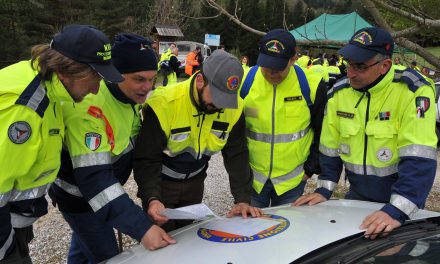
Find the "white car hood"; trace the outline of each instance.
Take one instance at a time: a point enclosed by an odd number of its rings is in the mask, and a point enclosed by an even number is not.
[[[146,263],[188,263],[195,264],[216,263],[223,264],[230,263],[234,264],[241,263],[289,263],[302,256],[314,250],[337,240],[362,232],[359,227],[363,219],[372,212],[381,208],[384,204],[350,200],[331,200],[314,206],[292,207],[288,205],[264,209],[264,213],[284,217],[290,222],[288,227],[280,232],[275,232],[265,239],[257,239],[249,242],[225,243],[214,242],[203,239],[197,234],[200,228],[205,222],[195,224],[174,231],[170,233],[177,241],[177,243],[155,251],[149,251],[138,245],[105,262],[108,263],[129,264]],[[440,216],[439,213],[420,210],[413,219]]]

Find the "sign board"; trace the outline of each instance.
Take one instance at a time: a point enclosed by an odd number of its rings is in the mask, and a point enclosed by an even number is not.
[[[219,46],[220,44],[220,35],[205,34],[205,44],[211,46]]]

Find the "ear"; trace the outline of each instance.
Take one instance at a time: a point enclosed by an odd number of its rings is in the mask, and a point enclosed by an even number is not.
[[[202,74],[200,73],[198,73],[195,78],[195,81],[196,87],[198,91],[201,91],[205,84],[205,82]]]
[[[385,59],[382,64],[380,71],[380,72],[382,75],[386,74],[392,65],[392,63],[391,59]]]
[[[58,71],[55,72],[55,73],[60,81],[65,81],[66,80],[66,76]]]

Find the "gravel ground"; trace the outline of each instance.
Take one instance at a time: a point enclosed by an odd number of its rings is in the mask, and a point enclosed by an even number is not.
[[[70,240],[71,233],[68,226],[57,209],[50,206],[48,214],[38,220],[34,225],[34,229],[35,237],[30,245],[31,256],[35,264],[52,263],[50,264],[62,263],[66,263],[66,259]],[[211,160],[207,178],[205,182],[205,188],[204,201],[216,214],[223,215],[230,209],[233,203],[233,199],[229,189],[228,177],[224,168],[221,155],[214,155]],[[440,211],[440,182],[439,163],[438,165],[436,179],[432,190],[428,198],[426,209]],[[132,176],[124,187],[126,191],[137,204],[140,204],[140,200],[135,197],[137,188]],[[130,247],[138,242],[125,235],[124,234],[123,239],[124,248]],[[306,192],[311,192],[316,185],[316,177],[311,179],[306,187]],[[343,192],[346,188],[343,181],[341,181],[336,192]]]

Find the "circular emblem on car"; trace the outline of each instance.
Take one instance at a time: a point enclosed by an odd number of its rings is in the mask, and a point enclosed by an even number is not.
[[[237,90],[240,84],[240,82],[238,76],[237,76],[233,75],[235,76],[230,76],[227,80],[227,88],[232,91]]]
[[[290,225],[289,220],[283,217],[276,215],[264,215],[263,217],[268,219],[277,221],[279,223],[263,231],[251,236],[244,236],[222,232],[205,228],[200,228],[197,232],[198,236],[203,239],[213,242],[224,243],[243,243],[255,241],[265,239],[279,234],[286,230]]]
[[[22,121],[17,121],[10,125],[8,129],[8,136],[11,141],[16,144],[21,144],[25,142],[30,138],[32,131],[30,126],[28,122]]]
[[[382,148],[377,151],[376,155],[379,161],[386,162],[390,161],[393,155],[392,151],[388,148]]]

